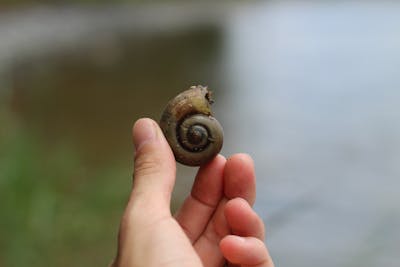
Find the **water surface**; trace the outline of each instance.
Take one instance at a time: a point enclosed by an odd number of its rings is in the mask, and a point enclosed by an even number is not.
[[[191,13],[179,8],[151,7],[141,17],[135,8],[73,9],[39,9],[21,15],[27,20],[18,20],[18,13],[3,18],[3,34],[13,32],[0,47],[2,77],[1,82],[0,183],[5,200],[0,207],[7,213],[1,240],[0,265],[22,266],[35,261],[38,265],[71,266],[71,259],[81,257],[83,266],[102,264],[112,258],[117,225],[129,190],[131,167],[130,127],[138,117],[149,116],[157,120],[168,98],[193,84],[208,84],[215,92],[215,113],[225,130],[224,156],[242,151],[251,154],[256,164],[258,187],[256,209],[266,222],[268,231],[267,241],[277,266],[398,266],[400,237],[397,227],[400,223],[399,193],[400,157],[400,74],[400,34],[400,5],[392,3],[267,3],[224,7],[220,13],[203,17],[201,11]],[[173,207],[180,202],[189,189],[195,169],[180,166]],[[36,35],[23,35],[30,28],[37,30]],[[44,257],[50,250],[54,257]]]

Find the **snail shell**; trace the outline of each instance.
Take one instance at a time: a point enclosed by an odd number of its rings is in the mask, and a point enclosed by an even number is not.
[[[160,126],[174,154],[176,161],[189,166],[197,166],[205,164],[216,156],[222,148],[223,140],[223,131],[222,127],[216,119],[212,117],[211,108],[213,101],[211,98],[211,92],[205,87],[199,85],[193,86],[178,95],[168,103],[162,115],[160,122]]]

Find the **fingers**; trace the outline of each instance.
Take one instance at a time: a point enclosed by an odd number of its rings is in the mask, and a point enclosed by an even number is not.
[[[229,199],[238,198],[242,198],[252,205],[254,203],[256,194],[254,165],[251,157],[246,154],[235,154],[229,158],[226,162],[223,175],[223,197],[220,201],[218,206],[209,224],[209,227],[205,230],[204,234],[209,236],[213,235],[222,236],[226,235],[230,230],[228,227],[224,213],[225,204]]]
[[[221,251],[226,259],[230,262],[230,266],[271,266],[269,262],[272,262],[268,254],[266,247],[262,243],[252,240],[255,238],[261,241],[264,239],[265,232],[264,227],[264,223],[254,210],[251,207],[246,200],[240,198],[236,198],[227,202],[225,206],[225,217],[233,235],[230,239],[223,238],[220,244]],[[239,241],[244,239],[236,238],[241,237],[245,238],[244,240],[250,240],[248,246],[242,245]],[[257,257],[254,257],[245,250],[250,249],[251,253],[256,253]],[[246,257],[242,257],[240,253],[246,255]],[[240,252],[236,253],[238,249]]]
[[[242,198],[248,201],[250,205],[254,204],[256,196],[255,173],[253,161],[249,155],[245,154],[235,154],[227,160],[224,173],[224,194],[228,199],[232,199],[238,197]]]
[[[196,177],[191,193],[187,198],[181,208],[177,213],[175,217],[178,222],[185,231],[192,243],[194,243],[205,229],[223,194],[223,173],[226,160],[223,156],[219,155],[206,165],[200,168]]]
[[[225,216],[228,224],[232,232],[232,234],[247,237],[251,236],[259,239],[263,241],[265,233],[263,221],[251,207],[246,200],[239,198],[235,198],[235,199],[228,201],[225,207]]]
[[[230,262],[241,266],[262,267],[272,267],[274,266],[271,258],[264,244],[260,239],[253,237],[242,237],[234,235],[228,235],[221,240],[220,244],[220,248],[225,258]]]
[[[169,213],[170,200],[175,180],[176,168],[174,157],[172,152],[162,132],[157,123],[150,119],[139,119],[135,124],[133,128],[133,139],[136,151],[134,165],[134,184],[131,196],[130,202],[135,202],[142,206],[143,211],[154,210],[157,212]]]
[[[254,164],[250,156],[243,154],[238,154],[228,159],[224,174],[224,193],[227,199],[231,199],[225,204],[224,217],[230,230],[233,235],[228,235],[221,240],[220,244],[220,248],[223,255],[230,263],[233,266],[273,267],[273,263],[263,242],[265,232],[263,223],[261,219],[251,208],[255,201],[256,195],[256,188]]]
[[[225,205],[229,199],[240,197],[246,200],[248,203],[253,204],[255,199],[255,177],[253,161],[247,154],[235,154],[226,161],[223,176],[223,195],[212,217],[203,233],[194,245],[198,253],[203,260],[203,266],[217,266],[224,260],[218,246],[221,238],[231,233],[231,230],[224,215]]]

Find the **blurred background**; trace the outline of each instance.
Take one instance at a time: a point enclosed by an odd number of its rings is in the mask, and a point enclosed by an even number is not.
[[[132,162],[131,127],[135,120],[145,116],[158,120],[167,101],[191,85],[208,85],[214,92],[214,113],[225,129],[224,156],[239,152],[249,153],[255,159],[258,187],[256,209],[267,224],[267,243],[277,266],[316,266],[337,267],[376,266],[397,267],[400,263],[400,193],[400,3],[385,1],[316,1],[180,2],[146,4],[141,1],[65,1],[46,2],[5,0],[0,6],[0,266],[107,266],[115,254],[118,225],[131,186]],[[179,165],[177,183],[172,205],[175,210],[189,190],[196,169]]]

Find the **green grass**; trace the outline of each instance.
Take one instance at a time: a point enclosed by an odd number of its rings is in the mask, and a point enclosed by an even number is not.
[[[115,254],[118,225],[129,191],[131,170],[129,166],[117,166],[113,165],[98,167],[88,167],[80,158],[76,148],[67,142],[49,148],[42,145],[44,140],[27,131],[12,118],[12,114],[0,111],[0,199],[0,267],[29,266],[106,266]]]

